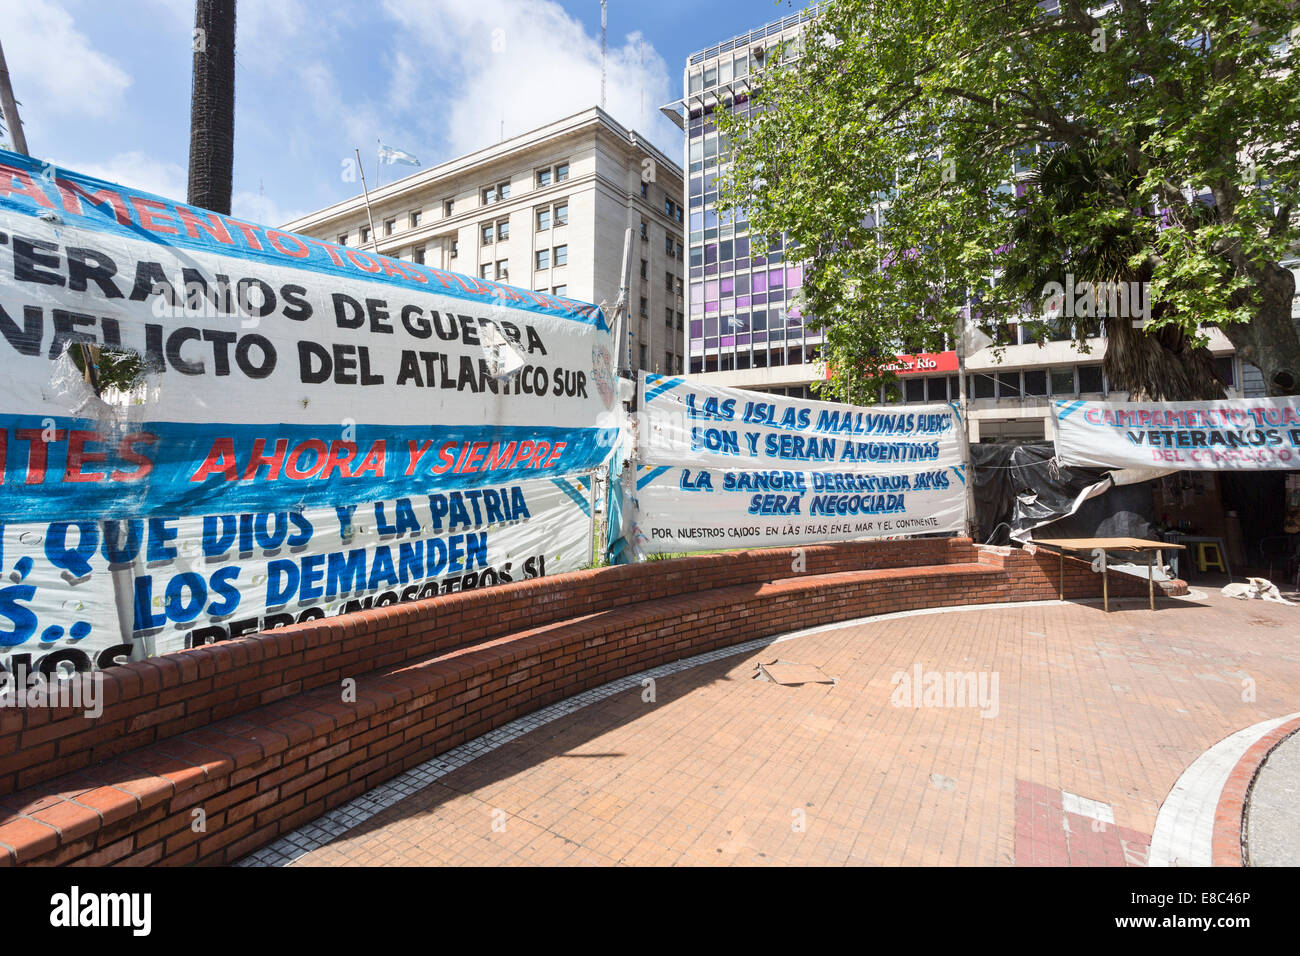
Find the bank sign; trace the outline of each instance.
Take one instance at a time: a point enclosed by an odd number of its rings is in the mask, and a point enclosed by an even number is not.
[[[1300,397],[1285,397],[1179,403],[1101,403],[1078,401],[1055,401],[1057,459],[1064,465],[1108,468],[1155,467],[1183,470],[1300,470]]]
[[[936,353],[922,353],[907,355],[898,355],[893,363],[882,366],[883,370],[892,372],[900,376],[918,374],[939,374],[956,373],[958,369],[958,358],[955,350]],[[832,376],[833,371],[828,364],[824,377],[829,380]]]

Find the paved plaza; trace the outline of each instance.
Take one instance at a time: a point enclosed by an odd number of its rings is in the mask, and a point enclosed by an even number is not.
[[[1194,590],[1188,599],[1165,598],[1152,613],[1141,599],[1113,602],[1109,615],[1096,603],[1047,603],[911,613],[815,630],[661,668],[651,684],[636,676],[555,709],[387,784],[244,861],[248,865],[673,865],[855,864],[876,865],[1146,865],[1161,806],[1189,765],[1229,734],[1300,710],[1300,608]],[[813,666],[835,682],[786,685],[754,676],[773,660]]]

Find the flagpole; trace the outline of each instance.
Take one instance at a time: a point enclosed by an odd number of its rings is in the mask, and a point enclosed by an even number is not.
[[[354,151],[357,161],[363,187],[363,192],[370,229],[372,247],[377,253],[377,234],[374,227],[372,210],[370,204],[363,166],[359,153],[359,148],[354,147]]]
[[[376,189],[380,188],[381,171],[382,162],[379,156],[379,151],[377,148],[376,179]],[[382,141],[377,137],[377,147],[382,147]]]

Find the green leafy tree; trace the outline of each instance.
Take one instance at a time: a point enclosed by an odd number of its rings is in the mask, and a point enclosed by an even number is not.
[[[1168,352],[1203,346],[1203,324],[1219,326],[1245,360],[1261,368],[1271,395],[1300,393],[1300,335],[1290,315],[1295,278],[1284,262],[1296,256],[1300,225],[1294,206],[1300,181],[1300,81],[1295,4],[1289,0],[1119,0],[1111,4],[1013,0],[830,0],[810,24],[797,50],[769,58],[747,110],[726,101],[717,108],[718,127],[735,147],[723,177],[721,203],[760,236],[784,233],[808,255],[804,308],[826,332],[831,394],[859,399],[889,374],[881,368],[898,352],[944,348],[967,319],[990,325],[1045,311],[1038,277],[1071,271],[1080,280],[1105,281],[1085,271],[1110,263],[1111,272],[1149,280],[1152,321],[1141,331]],[[1068,209],[1034,183],[1012,186],[1017,171],[1039,170],[1067,150],[1084,178],[1070,185]],[[1157,350],[1130,362],[1139,394],[1179,394]],[[1213,389],[1192,369],[1198,392]]]
[[[1090,216],[1092,198],[1104,176],[1123,182],[1132,179],[1132,171],[1122,165],[1103,172],[1089,151],[1063,148],[1051,151],[1025,181],[1029,187],[1014,214],[1010,239],[1018,254],[1008,262],[1000,281],[1014,293],[1021,292],[1029,302],[1050,284],[1065,289],[1068,272],[1111,286],[1137,290],[1150,283],[1152,268],[1144,253],[1144,240],[1126,221],[1094,228],[1084,244],[1061,255],[1059,223],[1081,211]],[[1090,348],[1086,340],[1099,323],[1105,327],[1106,341],[1103,368],[1112,387],[1128,392],[1133,400],[1180,401],[1225,397],[1210,349],[1196,343],[1179,322],[1162,322],[1151,332],[1132,320],[1128,310],[1107,309],[1105,315],[1074,323],[1062,308],[1029,324],[1039,337],[1062,339],[1073,336],[1083,349]],[[1170,306],[1163,301],[1150,310],[1155,321],[1163,319]],[[1202,215],[1209,217],[1208,207],[1202,206]]]

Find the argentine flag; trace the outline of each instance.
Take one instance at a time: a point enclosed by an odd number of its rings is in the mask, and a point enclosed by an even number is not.
[[[408,152],[380,144],[378,150],[378,162],[386,164],[400,164],[416,166],[420,165],[418,159]]]

